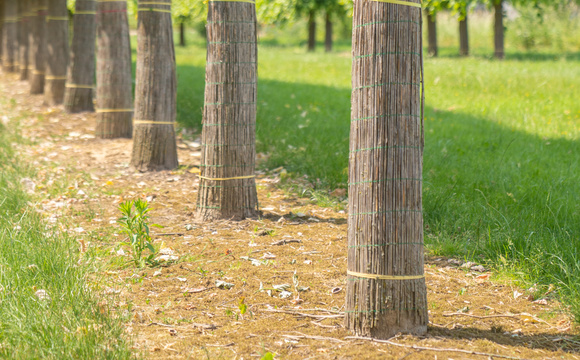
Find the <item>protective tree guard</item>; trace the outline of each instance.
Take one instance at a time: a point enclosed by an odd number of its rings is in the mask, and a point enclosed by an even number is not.
[[[138,4],[137,49],[137,62],[135,103],[134,138],[131,164],[139,171],[151,171],[175,169],[178,165],[175,130],[177,85],[174,44],[170,0],[157,0],[154,4],[147,0],[140,0]]]
[[[69,54],[68,45],[68,12],[66,0],[48,0],[48,13],[46,17],[46,62],[45,89],[44,93],[45,97],[45,102],[49,105],[61,105],[64,101],[64,95]]]
[[[200,180],[196,214],[199,220],[226,219],[239,220],[257,215],[257,194],[255,180],[255,134],[257,90],[257,53],[256,10],[254,1],[209,1],[207,32],[208,48],[207,57],[205,98],[201,144]]]
[[[46,26],[47,0],[32,0],[33,8],[32,10],[35,15],[32,19],[32,40],[30,46],[31,72],[29,76],[30,80],[30,94],[40,94],[44,93],[45,83],[46,55],[46,44],[45,40],[46,36]]]
[[[423,334],[427,331],[428,313],[423,263],[422,170],[422,12],[419,0],[354,0],[353,34],[352,102],[349,167],[348,262],[345,325],[357,335],[385,339],[400,333]]]
[[[116,1],[98,1],[97,7],[97,110],[96,138],[132,138],[133,99],[132,94],[132,70],[130,40],[127,13],[127,5],[125,0]]]
[[[70,56],[70,65],[68,70],[64,104],[65,110],[70,113],[87,112],[94,112],[93,95],[95,68],[96,15],[96,0],[76,0],[73,22],[73,38]]]
[[[3,32],[2,44],[3,42],[3,55],[2,64],[4,72],[15,72],[19,71],[18,56],[18,30],[17,32],[18,24],[18,4],[16,0],[4,0],[4,7]]]
[[[19,0],[19,10],[18,8],[19,14],[18,32],[19,44],[19,64],[20,80],[24,81],[28,79],[29,57],[29,39],[30,17],[30,0]]]

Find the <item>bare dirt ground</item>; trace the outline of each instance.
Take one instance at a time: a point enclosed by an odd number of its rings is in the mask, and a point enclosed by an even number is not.
[[[138,173],[129,168],[131,140],[98,140],[94,138],[95,114],[67,115],[59,108],[44,107],[42,96],[28,96],[28,86],[11,75],[0,75],[0,122],[18,124],[27,145],[17,145],[21,160],[33,164],[38,175],[26,184],[36,201],[34,205],[47,219],[79,239],[80,261],[99,260],[94,277],[87,280],[112,297],[106,306],[120,311],[127,320],[127,333],[134,338],[137,352],[154,359],[254,359],[270,352],[277,358],[294,359],[576,359],[580,358],[580,342],[569,318],[558,302],[554,291],[538,295],[534,289],[523,289],[479,267],[454,259],[427,257],[425,269],[428,288],[430,325],[426,337],[396,336],[389,344],[349,338],[350,334],[343,326],[343,309],[346,281],[346,240],[347,217],[344,212],[316,206],[311,201],[284,193],[278,186],[279,176],[274,172],[260,174],[257,179],[259,200],[263,214],[260,218],[238,222],[195,223],[193,219],[198,181],[195,174],[201,155],[195,143],[179,140],[180,170],[154,173]],[[120,215],[117,206],[122,200],[148,198],[152,207],[152,222],[165,226],[153,238],[167,258],[177,259],[155,268],[135,269],[128,250],[117,243],[124,240],[115,221]],[[247,312],[241,315],[240,302],[247,306]],[[229,289],[219,288],[224,281]]]

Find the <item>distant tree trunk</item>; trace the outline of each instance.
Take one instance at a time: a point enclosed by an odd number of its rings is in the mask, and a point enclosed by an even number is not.
[[[316,11],[312,10],[309,12],[308,25],[308,51],[311,52],[315,51],[316,43],[316,25],[315,12]]]
[[[183,21],[181,22],[180,23],[180,46],[184,47],[186,46],[185,31],[185,25]]]
[[[428,11],[426,11],[427,16],[428,46],[428,54],[433,57],[437,57],[438,55],[437,33],[436,18],[436,12],[431,13]]]
[[[242,219],[257,216],[257,195],[255,181],[255,138],[257,87],[257,54],[256,9],[254,4],[242,2],[218,2],[210,1],[208,15],[208,44],[206,76],[205,102],[203,119],[200,185],[197,203],[197,218],[201,220],[224,219]]]
[[[494,37],[495,57],[498,59],[504,59],[504,36],[503,13],[503,0],[495,0],[494,3]]]
[[[18,4],[16,0],[5,0],[5,5],[3,33],[3,69],[7,72],[15,72],[19,70],[17,66],[18,60]]]
[[[19,41],[19,62],[20,80],[28,80],[29,54],[29,37],[30,19],[29,15],[30,11],[30,0],[19,0],[19,16],[20,18],[18,31]]]
[[[100,138],[132,138],[132,115],[133,111],[132,86],[132,70],[130,40],[127,15],[126,11],[127,7],[126,2],[115,1],[117,2],[98,2],[97,49],[97,121],[96,136]]]
[[[3,38],[4,24],[4,18],[5,0],[0,0],[0,65],[2,65],[3,54],[3,50],[4,46],[3,42],[4,36]]]
[[[390,338],[398,333],[424,334],[427,330],[428,315],[424,267],[422,203],[422,111],[420,86],[422,70],[421,9],[419,0],[411,0],[417,7],[364,0],[355,0],[353,23],[352,107],[350,138],[348,239],[348,271],[345,316],[346,327],[358,335],[382,339]]]
[[[94,111],[93,98],[93,93],[95,70],[95,52],[96,30],[96,1],[76,1],[75,7],[73,39],[70,56],[70,64],[67,75],[67,81],[65,93],[65,111],[72,113],[76,113],[86,111],[90,112]]]
[[[48,14],[46,18],[47,23],[46,28],[47,56],[46,73],[45,102],[49,105],[58,105],[63,104],[69,52],[68,51],[68,12],[66,0],[48,0]]]
[[[331,52],[333,48],[333,24],[331,20],[331,15],[327,10],[326,14],[325,23],[325,51],[327,52]]]
[[[175,169],[178,165],[175,130],[176,108],[176,94],[177,88],[172,20],[170,12],[164,12],[170,10],[171,2],[159,1],[154,5],[140,5],[149,0],[139,0],[138,7],[138,21],[137,70],[136,77],[134,135],[133,148],[131,164],[140,171],[151,171]]]
[[[40,94],[44,93],[45,83],[46,55],[47,57],[45,40],[46,36],[46,26],[47,0],[33,0],[34,8],[36,15],[32,21],[33,41],[31,45],[31,53],[32,65],[34,68],[31,73],[30,84],[30,94]]]
[[[459,52],[461,56],[468,56],[469,54],[469,50],[468,29],[468,16],[466,13],[464,19],[459,21],[459,25],[460,45],[460,50]]]

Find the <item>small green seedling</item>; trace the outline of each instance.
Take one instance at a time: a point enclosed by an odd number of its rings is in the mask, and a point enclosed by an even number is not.
[[[126,201],[119,205],[119,209],[123,216],[117,220],[122,226],[122,232],[127,235],[129,241],[120,243],[131,247],[135,264],[140,269],[146,265],[156,265],[154,258],[158,251],[153,246],[150,234],[150,226],[161,227],[160,225],[147,223],[149,219],[148,212],[151,210],[147,201],[140,199],[133,201]],[[145,258],[143,253],[147,250],[151,253]]]

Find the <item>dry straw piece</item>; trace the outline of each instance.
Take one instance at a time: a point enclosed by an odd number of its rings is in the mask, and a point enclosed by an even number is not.
[[[349,180],[348,258],[347,300],[345,314],[346,325],[358,335],[386,339],[400,332],[421,334],[427,331],[427,305],[425,281],[423,271],[423,228],[421,191],[422,177],[422,86],[421,11],[419,1],[378,0],[355,0],[353,26],[352,106],[351,122]]]
[[[255,131],[257,88],[257,61],[256,12],[253,1],[210,1],[209,5],[207,30],[208,36],[208,50],[207,55],[205,101],[203,121],[200,187],[197,205],[197,216],[199,220],[221,219],[241,219],[257,215],[257,194],[254,176],[255,170]]]

